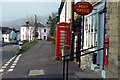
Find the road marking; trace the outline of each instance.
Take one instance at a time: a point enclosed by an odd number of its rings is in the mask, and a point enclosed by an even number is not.
[[[12,66],[15,66],[17,64],[12,64]]]
[[[7,62],[7,64],[11,63],[9,62],[11,61]]]
[[[2,66],[2,69],[5,69],[11,62],[16,56],[17,55],[13,56],[6,64],[3,65],[5,66]]]
[[[15,60],[14,63],[15,63],[19,62]]]
[[[2,66],[2,69],[6,68],[6,66]]]
[[[44,73],[45,75],[44,70],[30,70],[28,76],[32,76],[39,75],[44,75]]]
[[[16,62],[12,63],[14,64],[18,63]]]
[[[14,68],[15,66],[12,65],[10,68]]]
[[[10,65],[6,63],[5,66],[6,66]]]
[[[8,72],[14,71],[13,70],[13,69],[9,69]]]
[[[11,62],[16,56],[15,54],[15,56],[11,58],[8,62]]]
[[[0,73],[4,72],[4,69],[0,69]]]
[[[19,55],[18,55],[12,65],[11,65],[9,70],[7,71],[9,72],[13,71],[17,63],[20,58],[21,54]]]

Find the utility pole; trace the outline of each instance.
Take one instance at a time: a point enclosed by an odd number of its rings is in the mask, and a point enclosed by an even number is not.
[[[35,23],[34,34],[34,40],[36,40],[36,32],[37,20],[36,18],[38,17],[35,15]]]
[[[72,0],[71,3],[71,14],[72,12],[71,17],[72,15],[71,19],[72,17],[71,22],[72,25],[71,26],[71,45],[70,50],[71,54],[74,53],[74,37],[75,39],[74,32],[74,12],[73,8],[74,4],[74,0]],[[73,60],[71,61],[75,60],[73,59],[74,55],[72,55],[69,57]]]

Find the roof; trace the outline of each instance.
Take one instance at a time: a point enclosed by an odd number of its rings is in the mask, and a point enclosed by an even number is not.
[[[58,14],[60,15],[64,5],[65,1],[66,0],[62,0],[60,6],[58,10]]]
[[[35,23],[31,22],[32,23],[29,23],[25,25],[24,25],[20,27],[31,27],[29,26],[35,27]],[[41,23],[37,23],[37,27],[47,27]]]
[[[19,31],[13,28],[14,29],[11,29],[7,27],[2,27],[2,34],[8,34],[12,31],[16,32],[15,33],[19,32]]]
[[[12,32],[12,30],[6,30],[8,31],[4,32],[4,34],[8,34]]]

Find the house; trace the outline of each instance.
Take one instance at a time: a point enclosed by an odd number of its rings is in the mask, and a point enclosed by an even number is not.
[[[119,23],[120,23],[119,21],[120,15],[119,17],[120,11],[120,2],[111,2],[105,1],[107,2],[100,0],[83,0],[88,2],[91,4],[92,4],[93,8],[92,12],[89,14],[84,16],[84,20],[82,14],[81,17],[82,21],[84,21],[84,28],[82,24],[82,26],[80,31],[81,35],[80,37],[81,41],[79,45],[81,45],[81,49],[85,49],[90,48],[96,46],[98,47],[88,50],[88,52],[93,51],[94,51],[97,49],[104,48],[104,42],[106,38],[109,40],[109,49],[105,51],[103,50],[81,57],[81,68],[86,69],[88,68],[94,71],[99,71],[99,74],[104,78],[117,78],[120,76],[118,72],[119,72],[120,54],[119,55],[120,47],[120,43],[119,36],[120,38],[119,32],[120,28]],[[61,2],[59,13],[60,15],[60,21],[63,22],[68,22],[67,16],[71,14],[67,14],[68,8],[72,8],[72,6],[68,6],[67,4],[69,3],[68,0],[64,0],[64,2]],[[108,62],[105,66],[105,52],[108,56]],[[75,37],[74,41],[75,43],[73,44],[77,44],[76,43],[78,36],[75,35],[77,33],[75,32],[74,32]],[[75,21],[78,16],[74,11],[74,19]],[[82,0],[73,0],[75,1],[74,4]],[[82,53],[80,54],[84,54],[86,53]],[[76,49],[76,47],[73,48]],[[75,26],[74,27],[75,29]]]
[[[21,26],[20,37],[21,37],[21,41],[28,40],[29,41],[33,41],[35,37],[37,39],[47,40],[47,36],[49,35],[49,27],[47,27],[40,23],[37,23],[36,31],[35,36],[34,38],[35,24],[33,22],[29,23],[30,22],[26,22],[26,25]]]
[[[47,38],[49,35],[50,28],[40,24],[38,24],[38,30],[39,36],[38,34],[38,39],[47,40]]]
[[[0,45],[2,42],[2,27],[0,25]]]
[[[13,40],[17,40],[17,34],[18,30],[17,32],[14,28],[12,29],[11,29],[7,27],[2,27],[2,35],[3,39],[2,37],[3,42],[7,42],[7,43]]]
[[[21,41],[27,40],[31,41],[34,40],[33,33],[34,35],[34,27],[29,24],[29,22],[26,22],[26,25],[21,26],[20,33],[20,37]]]

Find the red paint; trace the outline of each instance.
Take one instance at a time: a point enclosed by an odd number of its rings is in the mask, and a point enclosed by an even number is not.
[[[60,46],[63,46],[59,44],[61,43],[65,43],[65,45],[70,45],[70,24],[65,22],[58,22],[57,25],[56,32],[56,36],[55,49],[55,59],[56,57],[60,58],[61,57],[61,53],[60,55],[61,52],[61,50]],[[64,30],[67,32],[62,32],[67,36],[62,36],[66,38],[65,40],[67,41],[64,42],[60,42],[60,40],[64,40],[65,39],[61,39],[61,34],[63,34],[59,31]],[[69,27],[64,27],[67,26]],[[60,27],[61,26],[63,27]]]
[[[76,13],[82,15],[86,15],[90,13],[91,13],[93,8],[91,4],[87,2],[79,2],[75,4],[74,9]]]
[[[108,62],[108,57],[109,45],[109,39],[107,38],[105,38],[104,43],[104,66],[106,66]]]

